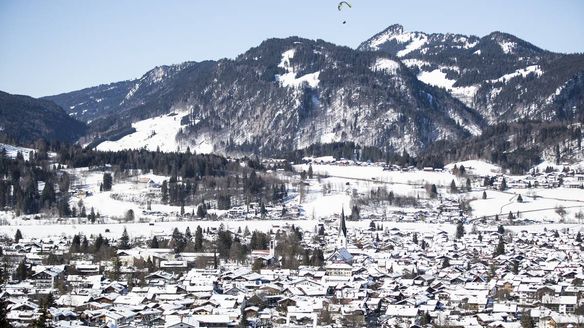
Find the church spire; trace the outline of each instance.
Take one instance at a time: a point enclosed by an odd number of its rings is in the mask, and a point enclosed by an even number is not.
[[[339,237],[346,238],[347,236],[347,230],[346,225],[344,212],[344,208],[342,208],[341,216],[340,220],[339,231]]]

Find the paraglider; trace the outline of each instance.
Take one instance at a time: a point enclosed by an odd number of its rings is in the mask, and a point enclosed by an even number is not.
[[[343,6],[350,8],[352,8],[351,4],[350,3],[345,1],[340,1],[342,2],[339,2],[337,7],[339,12],[340,11],[343,9]],[[345,20],[341,23],[346,24],[346,20]]]
[[[340,1],[342,2],[339,2],[338,6],[338,10],[341,11],[343,6],[344,5],[348,7],[348,8],[352,8],[351,4],[345,1]]]

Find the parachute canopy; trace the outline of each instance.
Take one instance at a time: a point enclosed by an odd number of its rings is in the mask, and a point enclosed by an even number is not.
[[[338,10],[341,11],[344,5],[345,6],[349,8],[352,8],[351,4],[345,1],[340,1],[342,2],[339,2],[338,6]]]

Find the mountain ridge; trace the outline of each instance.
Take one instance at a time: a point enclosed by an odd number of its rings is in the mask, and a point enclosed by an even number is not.
[[[423,82],[447,89],[452,95],[479,112],[491,124],[524,119],[534,119],[549,120],[558,119],[571,121],[581,114],[583,102],[578,100],[575,105],[580,109],[576,112],[571,111],[575,104],[565,105],[565,96],[582,87],[578,82],[584,71],[584,54],[563,54],[544,50],[511,34],[497,31],[482,37],[445,33],[408,32],[400,25],[392,25],[364,42],[357,48],[362,51],[380,51],[399,57]]]
[[[162,122],[165,115],[176,115],[173,132],[172,150],[188,148],[215,152],[272,153],[276,151],[303,148],[315,143],[352,142],[389,151],[419,153],[438,140],[462,140],[479,135],[485,127],[505,122],[531,120],[572,122],[583,117],[584,55],[553,53],[507,33],[496,31],[482,37],[450,33],[407,32],[402,25],[394,24],[365,41],[356,50],[320,40],[310,40],[297,37],[268,39],[234,58],[158,66],[147,72],[140,78],[48,97],[68,109],[70,115],[90,122],[92,139],[108,140],[107,135],[123,136],[133,133],[132,140],[106,144],[117,149],[123,145],[157,148],[153,143],[157,118]],[[137,122],[153,131],[137,131],[129,125]]]
[[[121,84],[121,90],[116,93],[120,102],[114,113],[118,121],[137,121],[174,112],[185,113],[181,118],[184,122],[177,134],[177,144],[196,146],[205,138],[215,140],[213,151],[265,151],[278,149],[306,147],[315,142],[355,141],[367,145],[388,148],[398,151],[418,152],[435,140],[464,137],[479,133],[484,125],[479,115],[442,91],[419,81],[394,57],[382,54],[365,53],[323,41],[291,37],[283,39],[269,39],[233,59],[169,66],[163,69],[156,68],[148,72],[128,91],[129,82]],[[65,94],[49,98],[68,108],[76,109],[78,99]],[[103,117],[85,117],[92,120],[92,127],[98,127]],[[148,82],[156,79],[157,87]]]

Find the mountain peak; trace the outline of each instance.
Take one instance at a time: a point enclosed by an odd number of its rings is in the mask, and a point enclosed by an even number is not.
[[[526,56],[539,55],[545,51],[538,47],[511,34],[506,33],[498,31],[495,31],[482,38],[482,41],[490,41],[498,43],[502,51],[506,54],[514,54],[522,56]]]
[[[371,51],[385,51],[397,56],[400,57],[404,56],[410,52],[422,47],[427,42],[429,37],[426,33],[420,32],[410,32],[404,31],[404,26],[395,23],[361,44],[358,48],[358,50]]]
[[[403,34],[404,30],[404,27],[400,24],[393,24],[386,28],[382,33],[402,34]]]

